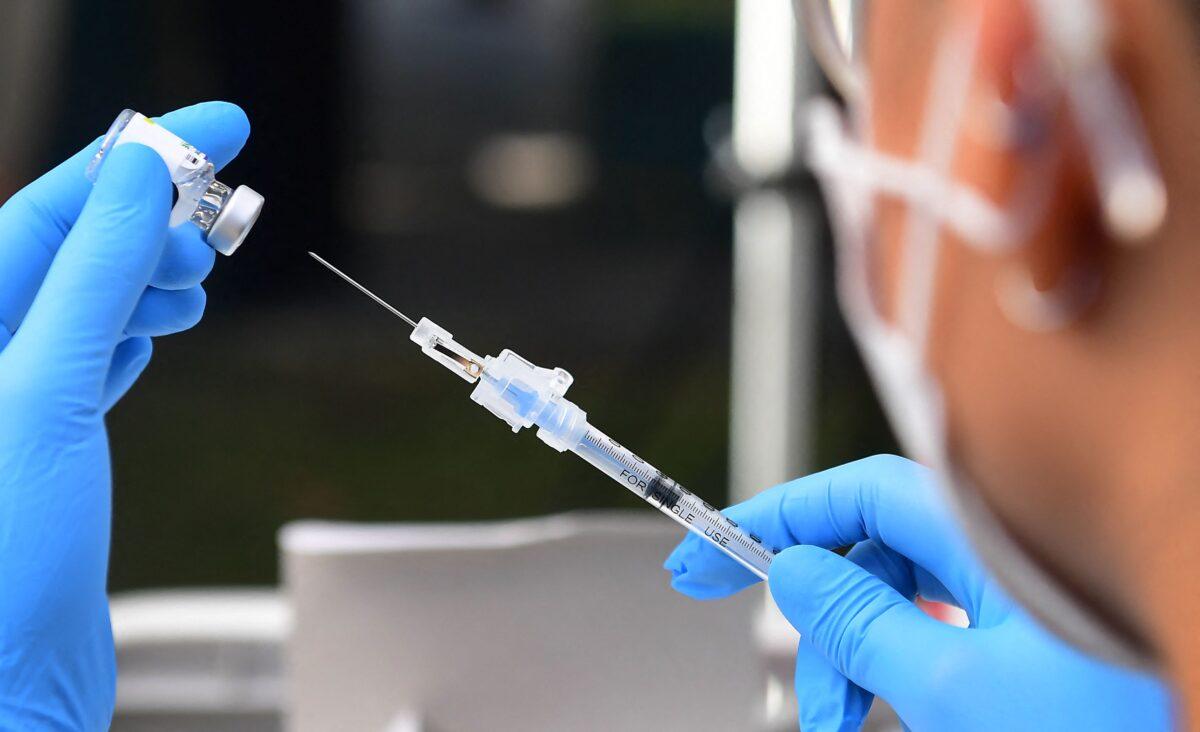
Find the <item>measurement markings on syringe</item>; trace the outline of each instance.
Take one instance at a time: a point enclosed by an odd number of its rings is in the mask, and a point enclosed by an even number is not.
[[[732,542],[737,544],[751,554],[769,562],[775,556],[775,552],[739,529],[725,530],[720,523],[731,523],[721,513],[708,509],[708,504],[691,495],[670,510],[690,524],[702,517],[707,526],[703,527],[704,534],[719,546],[727,546]],[[704,508],[696,504],[703,504]]]
[[[668,510],[686,524],[698,526],[705,536],[721,547],[728,547],[731,542],[736,543],[750,554],[768,562],[774,557],[774,553],[752,535],[747,536],[730,520],[706,502],[682,488],[678,483],[659,473],[651,482],[645,493],[646,498]]]
[[[694,526],[718,546],[727,548],[734,543],[748,554],[769,563],[774,556],[774,552],[743,532],[735,522],[636,455],[599,431],[590,430],[583,440],[598,449],[620,469],[619,477],[632,489],[639,491],[646,500],[675,516],[681,523]]]
[[[598,431],[590,429],[583,439],[595,445],[603,452],[617,462],[632,469],[637,469],[637,466],[630,463],[629,458],[644,466],[648,464],[638,456]]]
[[[583,439],[597,447],[607,456],[623,468],[619,476],[632,488],[636,488],[644,492],[648,490],[655,480],[654,476],[658,471],[634,453],[608,437],[592,429]]]

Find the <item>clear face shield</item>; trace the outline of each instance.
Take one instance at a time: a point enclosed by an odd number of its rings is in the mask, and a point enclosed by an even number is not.
[[[1128,666],[1154,666],[1148,647],[1117,628],[1065,587],[1013,538],[948,455],[942,390],[925,361],[937,263],[946,231],[974,250],[997,254],[1022,248],[1042,220],[1059,164],[1054,150],[1041,150],[1005,201],[995,201],[954,179],[950,168],[963,130],[978,39],[978,23],[962,22],[936,48],[915,155],[906,159],[879,152],[871,145],[867,33],[872,10],[871,0],[794,0],[812,52],[845,104],[819,99],[808,103],[807,158],[825,194],[838,251],[838,293],[843,311],[898,438],[911,456],[938,470],[941,484],[983,561],[1020,603],[1060,637],[1085,651]],[[1166,215],[1166,193],[1133,100],[1113,69],[1107,54],[1106,18],[1094,0],[1025,0],[1035,24],[1038,90],[1029,97],[1065,106],[1082,140],[1106,228],[1118,242],[1137,243],[1156,232]],[[1097,290],[1094,276],[1084,272],[1068,275],[1053,291],[1039,291],[1028,281],[997,283],[998,306],[1016,326],[1042,332],[1066,326],[1085,307]],[[875,238],[875,209],[880,198],[898,201],[906,210],[896,282],[894,317],[883,316],[877,284],[881,254]],[[1037,110],[1013,109],[1008,144],[1022,146],[1038,128]]]

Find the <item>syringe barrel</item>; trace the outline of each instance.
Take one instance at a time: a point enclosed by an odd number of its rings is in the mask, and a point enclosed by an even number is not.
[[[675,521],[728,555],[762,579],[766,579],[776,550],[763,544],[760,538],[740,528],[737,523],[593,426],[587,424],[576,444],[569,449]]]
[[[537,425],[540,440],[561,452],[570,450],[689,530],[695,533],[740,563],[760,578],[765,579],[776,552],[754,535],[743,530],[732,520],[587,422],[587,413],[563,395],[572,382],[570,374],[561,369],[539,368],[506,348],[499,356],[486,358],[471,398],[508,423],[514,432]],[[430,354],[452,368],[457,359]],[[478,358],[469,352],[454,354],[477,363]],[[453,340],[444,331],[440,343],[445,347]]]

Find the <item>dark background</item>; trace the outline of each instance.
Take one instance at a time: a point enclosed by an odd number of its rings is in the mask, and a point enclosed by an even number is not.
[[[157,340],[150,369],[110,417],[116,487],[111,589],[169,585],[268,583],[276,581],[275,531],[288,520],[309,517],[386,521],[504,518],[590,507],[637,506],[639,501],[573,457],[557,455],[528,433],[516,435],[467,398],[471,387],[433,364],[407,340],[408,328],[305,257],[308,248],[322,254],[411,316],[429,316],[481,355],[510,347],[539,365],[567,367],[577,380],[568,396],[588,410],[592,421],[716,504],[726,497],[731,234],[730,201],[713,184],[709,147],[726,126],[732,87],[732,3],[710,0],[639,2],[436,0],[214,4],[68,1],[50,121],[32,158],[30,177],[99,135],[124,106],[154,115],[207,98],[234,101],[247,111],[254,131],[241,156],[218,176],[226,184],[249,184],[268,198],[263,217],[236,257],[220,260],[206,285],[210,301],[204,322],[186,334]],[[586,154],[589,184],[580,195],[557,207],[508,208],[487,202],[471,185],[469,169],[495,134],[567,133]],[[821,300],[819,467],[889,448],[890,442],[828,292]]]

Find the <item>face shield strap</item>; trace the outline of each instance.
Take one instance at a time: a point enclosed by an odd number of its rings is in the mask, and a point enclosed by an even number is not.
[[[1011,249],[1021,238],[1021,232],[1013,223],[1027,217],[1001,210],[977,192],[946,177],[927,163],[907,160],[880,153],[853,140],[846,131],[841,112],[831,100],[817,98],[808,104],[808,164],[823,179],[834,181],[856,197],[884,196],[902,201],[934,218],[974,247],[990,252],[1001,252]]]
[[[848,131],[843,113],[834,101],[824,98],[814,98],[808,102],[806,113],[807,165],[821,178],[825,189],[835,183],[842,192],[839,196],[871,201],[876,195],[898,200],[938,221],[971,248],[984,253],[1003,254],[1018,249],[1041,223],[1059,163],[1059,156],[1051,151],[1043,154],[1023,176],[1010,203],[1002,208],[970,187],[948,178],[926,163],[903,159],[880,153],[856,141]],[[854,208],[871,209],[870,203],[854,203]]]

